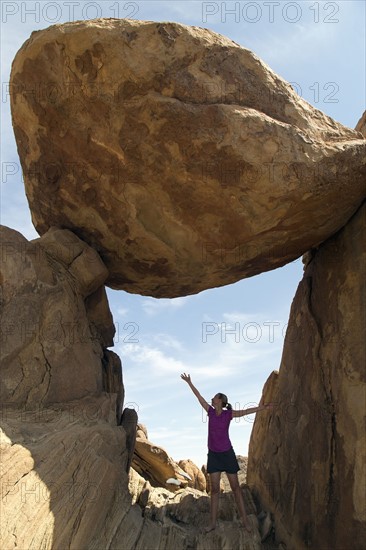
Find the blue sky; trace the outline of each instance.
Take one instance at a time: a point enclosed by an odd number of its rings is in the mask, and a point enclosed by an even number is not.
[[[150,439],[156,444],[162,445],[174,459],[192,458],[200,467],[206,460],[207,424],[205,416],[188,387],[178,376],[184,371],[191,373],[192,379],[207,400],[218,392],[226,393],[234,406],[242,408],[257,405],[264,384],[271,371],[279,367],[283,343],[291,302],[302,274],[301,258],[282,268],[218,289],[211,289],[194,296],[161,300],[108,290],[109,299],[117,330],[114,350],[121,356],[126,394],[125,405],[137,408],[140,421],[147,426]],[[1,223],[20,231],[29,239],[36,238],[27,203],[11,124],[9,98],[7,94],[11,62],[20,47],[33,31],[56,23],[99,17],[131,17],[142,20],[173,21],[209,28],[230,38],[253,51],[277,73],[291,83],[299,94],[310,103],[346,126],[354,127],[365,108],[365,3],[361,1],[246,1],[242,2],[150,1],[122,2],[116,1],[80,2],[55,1],[33,2],[2,1],[1,6]],[[237,454],[246,455],[253,421],[251,416],[231,422],[231,440]]]

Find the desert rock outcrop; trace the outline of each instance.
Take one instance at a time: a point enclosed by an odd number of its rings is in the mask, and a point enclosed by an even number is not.
[[[209,497],[198,490],[171,485],[172,492],[163,487],[154,487],[143,477],[128,489],[128,472],[134,450],[136,434],[148,444],[146,427],[140,426],[136,431],[137,413],[131,409],[123,409],[124,392],[119,356],[103,347],[112,337],[114,329],[105,294],[100,288],[106,276],[106,268],[95,251],[68,230],[52,229],[41,238],[30,242],[16,231],[1,226],[1,365],[0,485],[1,489],[0,547],[9,550],[19,548],[33,550],[59,548],[122,548],[128,550],[146,548],[223,548],[232,547],[235,540],[250,550],[260,550],[260,535],[257,529],[256,512],[250,492],[243,488],[254,532],[248,535],[240,526],[233,500],[228,496],[222,511],[217,532],[206,535],[202,533],[209,514]],[[160,474],[181,477],[184,486],[188,483],[186,475],[162,449],[158,454],[171,466]]]
[[[284,541],[287,548],[305,549],[310,547],[337,550],[348,548],[359,550],[363,548],[366,535],[365,487],[366,483],[366,443],[364,425],[366,390],[365,312],[366,250],[365,228],[366,222],[366,205],[363,205],[345,227],[325,243],[305,256],[305,271],[292,305],[280,369],[272,374],[264,387],[263,394],[265,402],[274,401],[278,403],[272,414],[256,417],[249,446],[248,483],[264,506],[274,514],[278,539]]]
[[[118,406],[120,410],[123,397],[121,366],[118,356],[114,356],[116,380],[111,384],[108,365],[111,361],[111,353],[105,349],[105,345],[113,344],[114,327],[103,285],[108,273],[105,266],[95,251],[68,230],[51,229],[41,238],[29,242],[19,233],[1,225],[0,231],[1,245],[1,262],[0,271],[2,288],[0,370],[1,379],[0,398],[2,403],[32,407],[73,400],[88,396],[99,395],[104,391],[118,394]],[[104,312],[104,327],[102,331],[96,320],[96,310]],[[105,373],[103,377],[102,362],[105,366]],[[90,299],[97,294],[98,300]]]
[[[34,225],[42,235],[53,225],[71,229],[99,253],[109,271],[106,285],[156,297],[182,296],[229,283],[281,266],[328,238],[345,224],[362,202],[365,192],[366,142],[360,133],[348,129],[309,105],[252,53],[232,41],[209,30],[177,24],[111,19],[65,23],[33,33],[17,54],[12,66],[11,97],[13,124]]]

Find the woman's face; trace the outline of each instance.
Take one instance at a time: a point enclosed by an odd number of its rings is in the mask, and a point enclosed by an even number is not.
[[[222,406],[222,401],[218,396],[218,394],[216,394],[212,399],[211,401],[213,406],[219,405],[220,403]]]

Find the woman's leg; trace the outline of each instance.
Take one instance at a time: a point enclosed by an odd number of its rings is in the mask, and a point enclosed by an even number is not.
[[[247,531],[251,532],[251,526],[245,511],[244,501],[238,479],[237,473],[231,474],[227,473],[228,481],[229,479],[230,486],[233,492],[240,515],[243,524]]]
[[[220,488],[220,482],[221,472],[215,472],[210,474],[210,484],[211,500],[210,523],[209,527],[207,527],[205,531],[208,532],[215,529],[217,517],[219,500]]]

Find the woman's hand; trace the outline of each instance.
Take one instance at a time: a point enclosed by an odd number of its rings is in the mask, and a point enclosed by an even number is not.
[[[189,384],[191,383],[191,379],[189,374],[183,373],[182,375],[181,373],[181,378],[186,382]]]

